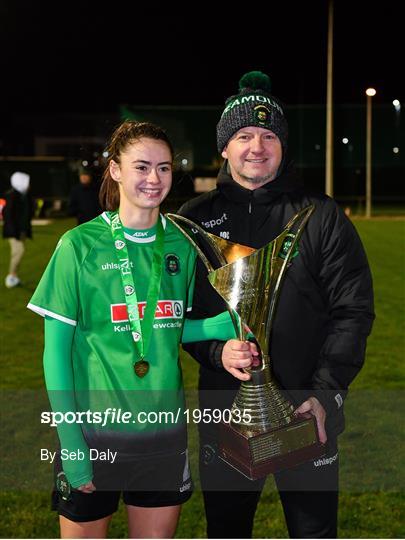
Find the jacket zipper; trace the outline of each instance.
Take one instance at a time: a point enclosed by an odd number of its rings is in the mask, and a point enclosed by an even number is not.
[[[252,201],[253,191],[250,196],[250,199],[248,207],[248,244],[250,247],[251,243],[251,237],[252,221],[251,216],[252,218]]]

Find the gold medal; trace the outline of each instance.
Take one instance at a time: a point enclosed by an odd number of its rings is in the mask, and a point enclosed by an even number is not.
[[[134,370],[135,372],[138,377],[142,378],[148,373],[149,369],[149,363],[143,359],[141,359],[134,364]]]

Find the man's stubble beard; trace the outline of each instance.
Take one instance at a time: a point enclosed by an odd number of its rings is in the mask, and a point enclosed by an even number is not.
[[[239,176],[245,181],[253,185],[262,184],[264,184],[275,179],[277,175],[277,171],[276,173],[271,172],[273,173],[267,173],[269,174],[263,176],[249,177],[239,172]]]

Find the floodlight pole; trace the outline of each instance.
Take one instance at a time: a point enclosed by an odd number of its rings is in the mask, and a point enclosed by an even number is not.
[[[372,98],[376,93],[375,89],[371,88],[366,89],[367,101],[367,108],[366,135],[366,208],[365,217],[370,219],[371,215],[372,184]]]
[[[326,116],[326,162],[325,191],[328,196],[333,197],[333,116],[333,0],[329,0],[328,23],[327,65],[327,93]]]

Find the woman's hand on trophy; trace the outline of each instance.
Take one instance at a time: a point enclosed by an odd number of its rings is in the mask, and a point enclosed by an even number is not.
[[[327,437],[325,427],[326,413],[324,408],[316,397],[310,397],[304,402],[295,410],[294,414],[300,414],[304,415],[308,413],[315,416],[318,430],[319,439],[322,444],[326,443]]]
[[[245,368],[250,368],[260,366],[259,353],[255,344],[248,341],[241,341],[236,339],[228,340],[223,348],[221,359],[223,366],[228,372],[241,381],[246,381],[250,379],[251,375],[242,370]]]

